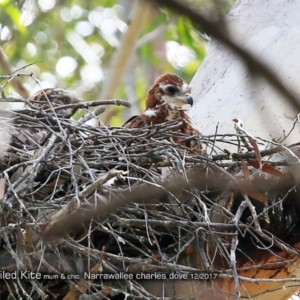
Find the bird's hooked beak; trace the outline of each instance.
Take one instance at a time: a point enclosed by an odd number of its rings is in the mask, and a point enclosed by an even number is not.
[[[193,104],[193,97],[189,94],[187,94],[185,95],[187,104],[191,105],[192,108]]]
[[[193,104],[193,100],[192,96],[188,93],[183,95],[178,95],[171,97],[169,96],[163,97],[163,100],[174,108],[182,110],[186,110],[186,105],[190,105],[192,108]]]
[[[180,102],[181,102],[181,106],[183,103],[183,105],[188,104],[192,107],[193,105],[193,97],[188,93],[182,96],[176,97],[173,97]]]

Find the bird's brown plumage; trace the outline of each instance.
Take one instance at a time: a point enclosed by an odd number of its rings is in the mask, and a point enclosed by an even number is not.
[[[54,125],[58,121],[57,117],[65,119],[69,119],[76,111],[79,108],[75,106],[70,106],[73,104],[79,103],[83,101],[71,92],[60,88],[48,88],[39,91],[28,98],[29,104],[27,104],[23,107],[30,113],[32,112],[36,115],[41,118],[41,122],[45,124],[37,124],[37,127],[30,126],[30,127],[17,128],[15,137],[18,141],[18,144],[23,144],[24,149],[37,150],[33,157],[38,154],[39,155],[38,149],[47,142],[51,134],[52,121]],[[50,167],[37,175],[33,190],[29,194],[31,198],[41,200],[55,193],[64,192],[69,181],[69,178],[62,173],[58,172],[54,165],[52,170]],[[44,113],[34,112],[35,108],[53,116],[49,119]],[[61,107],[66,105],[70,105],[69,107]],[[60,166],[63,168],[66,166]]]
[[[155,108],[156,106],[161,104],[164,102],[162,98],[163,95],[167,93],[167,92],[160,87],[165,86],[173,86],[173,87],[183,91],[186,94],[190,94],[191,90],[191,89],[184,80],[175,74],[172,74],[168,73],[159,77],[151,87],[148,92],[146,100],[146,110]]]
[[[25,104],[24,109],[34,110],[35,107],[44,111],[52,115],[55,110],[56,115],[62,118],[69,118],[77,111],[77,107],[59,107],[70,104],[75,104],[83,101],[75,95],[73,93],[60,88],[48,88],[39,91],[34,94],[27,99],[30,104]],[[46,126],[44,127],[41,126],[37,127],[27,127],[23,126],[25,127],[15,129],[13,133],[14,139],[17,143],[23,144],[25,148],[30,147],[38,147],[44,143],[47,139],[50,133]],[[45,121],[47,124],[49,123]]]
[[[190,119],[186,112],[187,107],[188,105],[192,106],[193,102],[192,96],[190,95],[191,89],[185,81],[175,74],[165,74],[158,78],[154,84],[153,84],[148,92],[146,100],[146,109],[142,114],[130,118],[123,126],[127,128],[138,128],[173,120],[182,119],[183,123],[177,131],[189,136],[199,134],[198,130],[193,127]],[[184,146],[193,147],[194,143],[190,141],[183,143]],[[183,139],[179,138],[172,138],[172,141],[178,143]]]
[[[146,108],[143,113],[128,120],[124,125],[124,127],[131,128],[136,128],[145,127],[154,124],[159,124],[168,121],[180,119],[183,121],[179,128],[174,129],[174,134],[169,140],[175,143],[180,147],[187,147],[201,154],[206,153],[202,148],[202,142],[196,139],[187,139],[175,133],[181,133],[188,136],[200,135],[199,134],[198,130],[194,128],[190,119],[186,111],[188,105],[193,106],[193,97],[190,95],[191,89],[185,81],[175,74],[165,74],[158,78],[156,82],[153,84],[148,92],[146,100]],[[181,215],[182,213],[181,209],[177,209],[178,203],[187,203],[192,197],[191,191],[187,191],[183,190],[175,195],[168,195],[168,197],[162,201],[168,201],[172,206],[176,214]],[[173,180],[173,169],[168,167],[163,167],[161,170],[162,177],[171,181]]]
[[[28,98],[30,104],[38,108],[45,110],[49,110],[48,112],[53,111],[53,108],[65,105],[78,103],[83,101],[71,92],[65,90],[60,88],[48,88],[39,91],[34,94]],[[67,107],[63,108],[59,108],[55,110],[56,114],[61,117],[68,118],[72,116],[76,112],[77,108],[75,107]],[[32,106],[25,104],[24,108],[32,109]]]

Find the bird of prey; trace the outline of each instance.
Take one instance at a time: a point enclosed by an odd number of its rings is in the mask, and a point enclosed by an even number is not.
[[[82,100],[72,93],[68,91],[58,88],[49,88],[47,89],[41,90],[28,98],[26,103],[22,109],[18,110],[0,110],[0,132],[3,137],[8,136],[4,139],[6,147],[5,149],[8,150],[10,146],[20,149],[27,150],[39,148],[46,140],[50,133],[47,127],[51,127],[55,122],[56,116],[62,118],[70,118],[78,108],[72,104],[80,103]],[[47,117],[48,113],[52,118]],[[2,144],[4,144],[3,139],[1,140]],[[0,145],[0,149],[2,149],[1,144]]]
[[[76,106],[64,107],[63,106],[75,104],[83,101],[73,93],[60,88],[48,88],[39,91],[34,94],[27,99],[29,103],[24,105],[24,109],[34,110],[36,108],[41,110],[49,114],[53,114],[55,112],[56,115],[62,118],[69,118],[76,112],[77,108]],[[26,127],[16,129],[19,132],[16,136],[23,144],[28,146],[41,145],[46,139],[50,132],[47,128],[42,126],[36,127]]]
[[[153,84],[148,92],[146,100],[146,108],[144,112],[138,116],[134,116],[127,121],[123,126],[127,128],[134,128],[145,127],[154,124],[159,124],[168,121],[181,119],[183,122],[179,129],[175,129],[176,132],[180,132],[188,136],[200,135],[199,134],[198,130],[194,128],[190,119],[186,112],[188,107],[193,105],[193,99],[190,93],[191,89],[187,83],[180,77],[174,74],[165,74],[158,78],[156,82]],[[191,192],[183,190],[180,194],[168,196],[169,203],[173,204],[174,213],[178,214],[182,214],[181,210],[177,209],[177,205],[180,203],[185,203],[192,198]],[[172,137],[171,141],[179,144],[197,151],[197,152],[204,153],[201,142],[197,142],[192,139],[186,141],[181,137]],[[172,168],[164,167],[160,169],[162,177],[172,181],[174,174]]]
[[[48,140],[51,134],[52,128],[56,125],[60,118],[69,119],[75,112],[78,108],[75,104],[80,103],[82,100],[75,95],[73,93],[60,88],[48,88],[39,91],[28,98],[27,102],[22,110],[4,111],[0,111],[0,122],[2,121],[7,123],[7,129],[11,137],[10,143],[11,151],[8,147],[7,159],[16,152],[16,149],[21,149],[20,153],[26,153],[34,156]],[[22,170],[18,169],[15,176],[17,178]],[[47,184],[44,190],[40,190],[40,195],[49,186],[52,184]],[[46,172],[45,179],[50,175]],[[52,186],[49,189],[53,191]],[[40,179],[43,177],[39,175]],[[51,181],[49,177],[48,181]]]
[[[186,135],[191,136],[199,134],[198,130],[193,127],[190,119],[186,112],[188,107],[193,106],[193,99],[190,93],[191,89],[185,81],[177,75],[168,73],[160,76],[152,86],[148,92],[146,100],[146,107],[144,112],[138,116],[134,116],[127,121],[123,126],[127,128],[136,128],[148,126],[154,124],[159,124],[168,121],[179,119],[181,119],[183,122],[178,131]],[[195,146],[195,142],[190,140],[191,141],[184,142],[183,145],[191,148]],[[181,139],[176,137],[171,140],[177,143],[181,141]],[[197,147],[202,149],[198,143]]]
[[[76,112],[77,108],[76,106],[70,107],[65,107],[59,108],[60,106],[64,106],[79,103],[83,101],[71,92],[60,88],[49,88],[38,91],[33,95],[27,98],[31,105],[25,104],[24,109],[32,109],[34,106],[43,110],[50,112],[55,110],[56,114],[64,118],[69,118]]]

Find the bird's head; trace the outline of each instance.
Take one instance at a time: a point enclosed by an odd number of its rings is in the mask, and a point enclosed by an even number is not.
[[[61,106],[75,104],[83,101],[73,93],[60,88],[47,88],[42,90],[41,90],[36,93],[28,98],[32,105],[44,110],[49,109],[51,112],[51,105],[54,109],[56,107],[56,113],[61,116],[67,118],[71,117],[77,109],[77,107],[67,107],[57,108]],[[29,108],[31,107],[25,104],[25,108]]]
[[[165,104],[169,105],[172,108],[178,110],[186,110],[187,105],[193,106],[193,99],[190,93],[191,89],[187,83],[183,79],[178,76],[174,74],[168,74],[161,75],[157,80],[152,86],[148,92],[146,103],[146,109],[154,108],[158,105]]]

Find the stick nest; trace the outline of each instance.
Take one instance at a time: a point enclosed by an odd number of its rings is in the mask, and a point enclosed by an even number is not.
[[[93,299],[87,297],[93,295],[97,299],[154,299],[153,290],[146,288],[137,276],[142,273],[151,276],[165,276],[203,272],[210,274],[222,274],[225,269],[232,268],[232,258],[229,248],[239,257],[245,257],[255,249],[269,246],[272,232],[272,246],[266,250],[283,249],[291,254],[295,253],[292,243],[298,240],[298,217],[297,184],[288,163],[297,161],[298,146],[287,148],[262,140],[252,138],[241,132],[236,134],[188,137],[176,132],[182,120],[142,128],[130,129],[111,127],[94,127],[84,124],[93,114],[84,117],[78,121],[67,120],[49,112],[30,110],[1,111],[0,118],[3,137],[0,165],[1,169],[0,189],[1,207],[1,254],[0,261],[2,277],[17,274],[18,281],[6,280],[1,283],[0,297],[35,299]],[[180,136],[183,142],[192,139],[203,145],[207,152],[187,148],[180,144],[171,143],[175,136]],[[134,276],[130,280],[123,278],[116,280],[108,279],[104,274],[116,276]],[[236,154],[218,147],[222,142],[225,147],[236,147]],[[239,240],[239,245],[233,248],[233,240]],[[270,161],[272,156],[277,155],[276,160]]]

